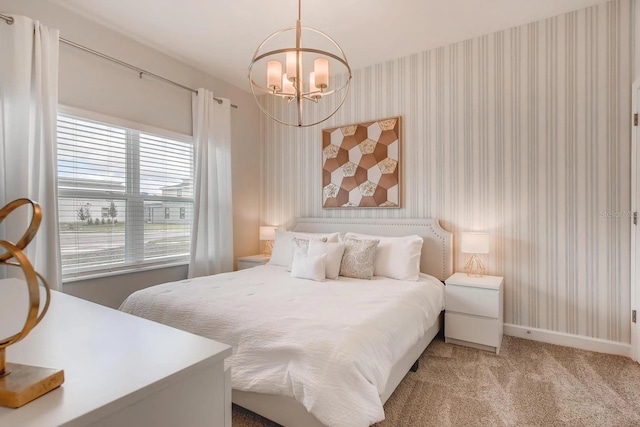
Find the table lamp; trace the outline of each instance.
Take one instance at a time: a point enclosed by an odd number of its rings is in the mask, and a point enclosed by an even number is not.
[[[264,246],[263,255],[271,255],[273,247],[273,242],[275,239],[276,231],[277,227],[271,226],[260,226],[259,239],[266,242]]]
[[[486,269],[480,258],[479,259],[478,254],[489,254],[489,234],[482,232],[462,232],[461,253],[472,254],[471,256],[465,265],[464,270],[467,275],[473,277],[481,277],[485,274]]]

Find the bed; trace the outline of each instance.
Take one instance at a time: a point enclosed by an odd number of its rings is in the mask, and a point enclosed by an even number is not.
[[[286,267],[269,265],[241,271],[159,285],[134,293],[123,304],[120,310],[231,344],[235,352],[228,360],[232,368],[233,402],[284,426],[365,426],[384,419],[383,405],[441,328],[444,294],[441,282],[452,273],[451,234],[440,227],[438,221],[430,219],[382,220],[301,218],[296,221],[295,231],[311,233],[349,232],[380,236],[398,236],[417,235],[422,237],[419,281],[405,281],[379,277],[368,280],[342,278],[318,282],[292,278]]]

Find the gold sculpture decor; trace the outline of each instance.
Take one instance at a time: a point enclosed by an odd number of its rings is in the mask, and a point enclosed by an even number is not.
[[[31,205],[33,213],[30,225],[20,240],[15,244],[5,240],[0,240],[0,250],[5,249],[4,253],[0,254],[0,266],[18,267],[22,269],[28,289],[29,305],[27,318],[21,331],[7,338],[0,338],[0,406],[18,408],[56,388],[64,382],[64,370],[51,369],[6,362],[6,348],[22,339],[42,320],[48,309],[50,301],[50,289],[47,282],[33,267],[23,251],[35,236],[42,220],[42,210],[38,204],[28,199],[22,198],[9,203],[0,210],[0,224],[13,211],[22,205]],[[46,300],[43,308],[39,315],[40,299],[39,281],[43,284],[46,294]]]

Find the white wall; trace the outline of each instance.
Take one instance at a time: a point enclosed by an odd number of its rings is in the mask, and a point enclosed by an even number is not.
[[[202,87],[210,89],[218,96],[228,98],[240,107],[232,110],[232,157],[234,224],[234,256],[255,254],[260,251],[258,236],[260,188],[258,184],[260,177],[260,147],[259,111],[251,94],[191,67],[160,52],[44,0],[0,0],[0,12],[19,14],[39,20],[48,26],[59,29],[61,37],[75,42],[193,88]],[[191,135],[191,92],[147,77],[140,79],[136,72],[64,44],[60,44],[59,102],[63,104]],[[162,272],[148,272],[117,276],[108,279],[92,280],[65,285],[64,291],[107,305],[117,307],[127,294],[137,289],[169,280],[176,280],[186,277],[186,269],[182,267]],[[189,25],[178,21],[175,25]]]
[[[355,71],[349,99],[337,115],[320,126],[306,129],[287,128],[264,119],[262,223],[289,226],[297,216],[381,218],[438,217],[444,227],[455,233],[455,266],[460,271],[467,259],[457,249],[461,230],[487,230],[492,236],[491,253],[486,259],[490,273],[505,276],[505,323],[628,343],[630,339],[630,217],[623,213],[630,210],[630,93],[633,59],[633,1],[620,0],[481,37]],[[403,116],[403,200],[401,209],[322,210],[321,129],[395,116]]]

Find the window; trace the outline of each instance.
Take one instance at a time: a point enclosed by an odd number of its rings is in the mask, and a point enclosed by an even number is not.
[[[108,123],[102,118],[98,121],[60,113],[58,117],[58,151],[59,213],[63,277],[67,278],[149,266],[188,260],[191,236],[191,221],[170,220],[171,206],[180,207],[181,220],[184,208],[185,218],[192,218],[186,212],[193,210],[193,145],[188,137],[162,136],[163,131],[148,133]],[[184,192],[181,198],[176,197],[177,186]]]
[[[184,220],[186,217],[185,207],[180,207],[179,218],[182,220]]]
[[[182,191],[184,190],[180,189],[177,189],[177,197],[182,197]]]

